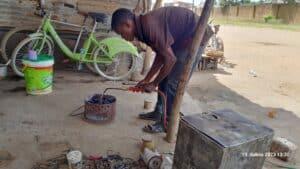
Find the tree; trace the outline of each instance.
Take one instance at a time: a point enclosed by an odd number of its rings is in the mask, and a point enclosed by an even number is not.
[[[295,4],[296,2],[296,0],[283,0],[285,4]]]

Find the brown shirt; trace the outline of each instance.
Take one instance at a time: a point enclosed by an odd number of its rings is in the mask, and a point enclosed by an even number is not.
[[[169,47],[172,47],[173,50],[180,48],[186,48],[190,45],[192,37],[195,31],[198,16],[188,9],[180,7],[164,7],[150,12],[144,15],[136,16],[135,18],[135,22],[137,30],[137,38],[141,41],[145,43],[152,48],[155,52],[159,53]]]

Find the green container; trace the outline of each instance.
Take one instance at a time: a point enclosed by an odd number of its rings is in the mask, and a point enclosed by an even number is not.
[[[30,60],[27,58],[25,58],[21,61],[23,61],[24,69],[24,74],[26,85],[26,90],[28,94],[34,95],[38,95],[47,94],[52,92],[53,76],[53,70],[54,60],[52,56],[46,55],[39,55],[37,60]]]

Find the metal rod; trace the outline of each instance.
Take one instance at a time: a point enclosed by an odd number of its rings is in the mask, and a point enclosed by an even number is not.
[[[81,28],[84,27],[84,26],[73,24],[60,21],[55,20],[51,20],[51,22],[56,23],[57,23],[70,26],[75,27]]]
[[[83,32],[84,28],[82,27],[78,36],[75,46],[73,50],[73,53],[76,53],[80,40]]]
[[[96,29],[97,25],[97,22],[95,21],[92,31],[92,33],[94,33]]]
[[[206,0],[202,13],[199,20],[197,24],[196,32],[194,36],[193,40],[189,53],[186,64],[184,66],[183,72],[182,72],[176,93],[174,101],[172,106],[172,110],[170,122],[168,126],[168,130],[166,140],[171,143],[175,141],[176,139],[180,117],[180,109],[183,97],[185,90],[191,71],[192,66],[196,58],[199,47],[203,39],[204,35],[207,25],[210,14],[214,4],[214,0]]]

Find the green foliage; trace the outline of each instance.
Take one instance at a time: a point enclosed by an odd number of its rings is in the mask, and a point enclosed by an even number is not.
[[[264,19],[265,23],[267,23],[275,18],[273,15],[267,15],[263,17],[265,18]]]
[[[283,0],[285,4],[296,4],[296,0]]]
[[[237,4],[237,0],[220,0],[220,4],[223,8],[224,7],[232,5],[236,5]]]
[[[221,7],[232,6],[243,4],[251,4],[252,3],[251,0],[220,0],[220,3]]]

